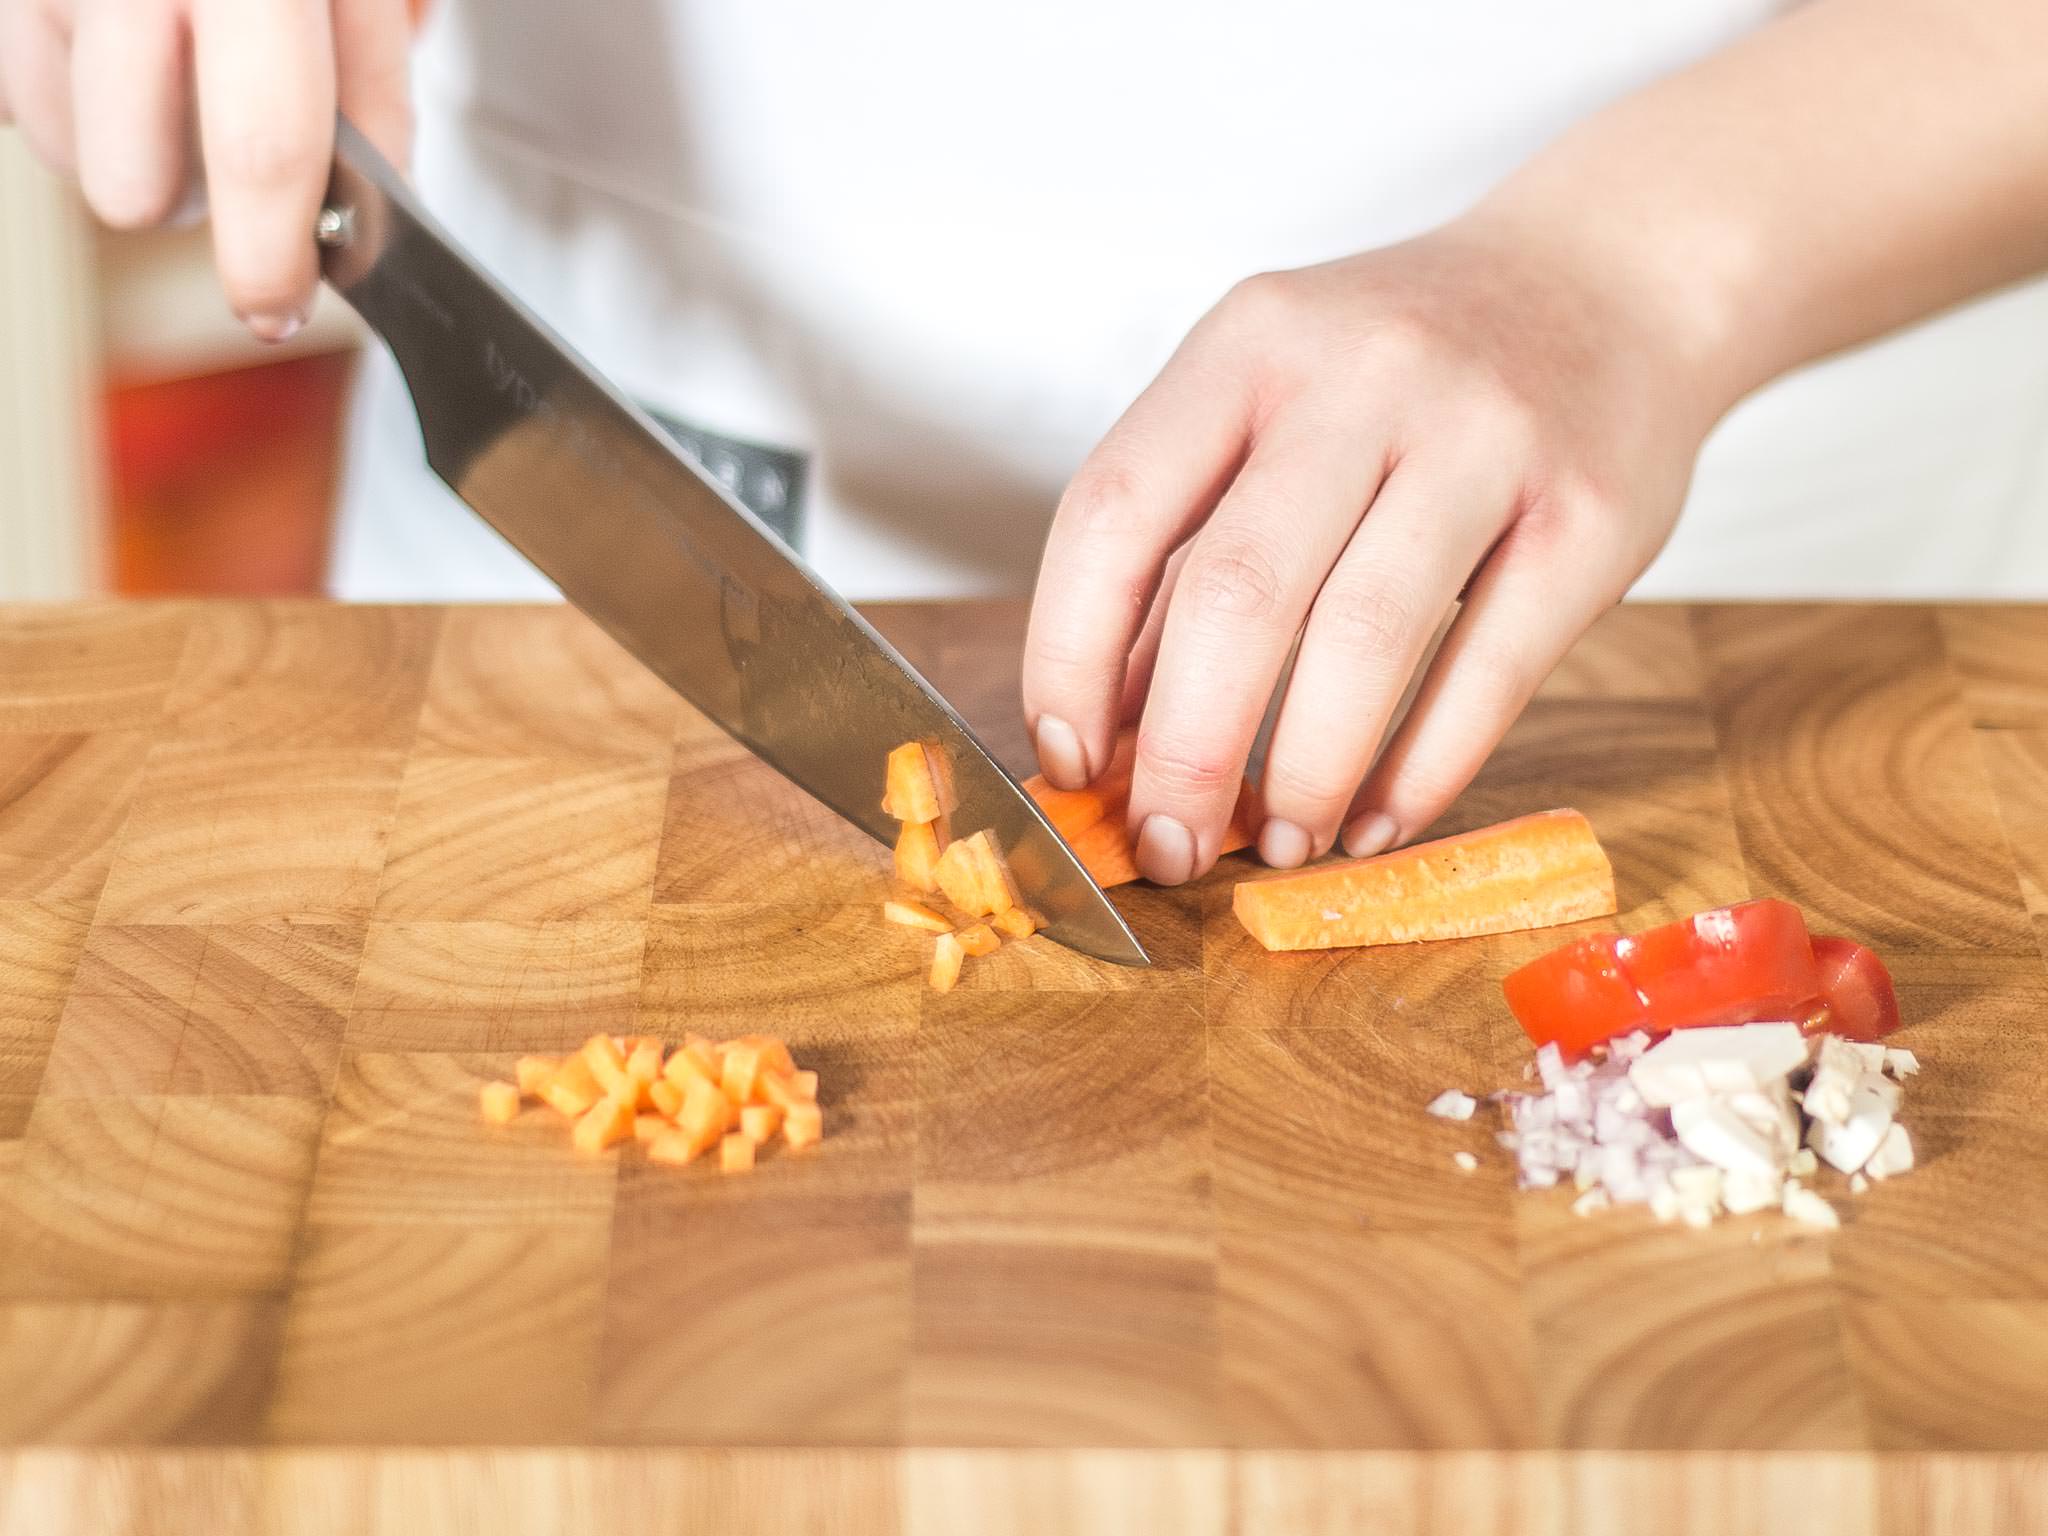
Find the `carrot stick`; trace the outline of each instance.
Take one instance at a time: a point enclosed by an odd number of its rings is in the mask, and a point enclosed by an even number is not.
[[[951,931],[952,925],[940,914],[921,903],[904,900],[888,900],[883,903],[883,915],[888,922],[940,933]]]
[[[906,884],[921,892],[930,893],[938,889],[937,868],[945,845],[939,834],[942,823],[920,824],[906,823],[893,850],[896,875]]]
[[[1232,907],[1243,926],[1268,950],[1297,950],[1424,941],[1540,928],[1614,913],[1617,903],[1611,866],[1586,819],[1576,811],[1556,809],[1366,859],[1329,864],[1236,884]]]
[[[1080,791],[1058,790],[1037,775],[1022,785],[1097,883],[1106,888],[1138,879],[1133,842],[1126,825],[1137,738],[1136,726],[1120,732],[1110,764],[1094,783]],[[1248,782],[1242,788],[1219,850],[1225,854],[1250,846],[1253,841],[1253,789]]]
[[[965,952],[958,938],[953,933],[938,935],[935,942],[934,955],[929,979],[932,989],[941,992],[949,992],[957,982],[964,962]]]
[[[947,899],[972,918],[987,915],[991,910],[986,889],[984,872],[973,838],[956,839],[946,847],[936,866],[937,883]]]
[[[884,813],[909,824],[930,824],[953,811],[955,800],[951,771],[940,749],[921,742],[909,742],[893,750],[887,759],[884,797],[882,803]]]

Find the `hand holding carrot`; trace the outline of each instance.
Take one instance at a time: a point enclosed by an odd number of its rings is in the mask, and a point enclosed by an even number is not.
[[[1251,278],[1208,314],[1081,469],[1061,504],[1045,552],[1025,655],[1024,700],[1048,780],[1076,788],[1107,768],[1120,721],[1143,708],[1129,811],[1141,871],[1170,884],[1204,871],[1218,856],[1258,724],[1298,633],[1302,644],[1265,764],[1259,851],[1270,864],[1292,867],[1337,842],[1363,856],[1420,833],[1464,786],[1556,660],[1647,564],[1674,523],[1694,455],[1714,413],[1694,392],[1649,296],[1506,225],[1478,215],[1418,241],[1319,267]],[[1404,688],[1461,591],[1466,599],[1407,720],[1368,781],[1365,776]]]

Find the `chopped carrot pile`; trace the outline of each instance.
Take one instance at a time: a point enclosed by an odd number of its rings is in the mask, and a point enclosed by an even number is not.
[[[488,1082],[480,1091],[480,1112],[490,1124],[508,1124],[519,1115],[523,1098],[540,1101],[572,1121],[571,1144],[590,1156],[627,1141],[639,1143],[650,1161],[683,1165],[716,1148],[721,1169],[729,1173],[752,1169],[759,1149],[781,1134],[787,1150],[800,1151],[821,1139],[817,1072],[798,1068],[785,1042],[768,1034],[750,1034],[719,1043],[691,1034],[673,1052],[651,1037],[621,1038],[601,1033],[558,1062],[540,1056],[521,1058],[516,1082]]]
[[[1396,944],[1535,929],[1611,914],[1617,909],[1612,867],[1585,817],[1573,810],[1553,810],[1369,858],[1331,863],[1236,884],[1232,909],[1247,931],[1268,950],[1302,950],[1361,945]]]
[[[959,921],[923,901],[900,896],[883,902],[883,917],[890,923],[935,933],[929,985],[943,993],[957,984],[966,958],[993,955],[1005,939],[1027,939],[1042,925],[1039,918],[1022,907],[1020,894],[994,834],[986,828],[959,839],[948,836],[947,819],[957,807],[950,765],[939,747],[914,741],[894,749],[887,759],[882,809],[904,823],[893,853],[897,880],[923,897],[938,894],[965,919]]]

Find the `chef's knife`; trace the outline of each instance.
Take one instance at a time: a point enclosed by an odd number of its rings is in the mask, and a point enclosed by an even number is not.
[[[956,826],[994,830],[1023,896],[1055,939],[1108,961],[1145,965],[1148,957],[1116,911],[1033,803],[946,702],[861,618],[663,432],[487,274],[443,232],[369,142],[344,119],[338,124],[335,168],[317,230],[324,275],[392,350],[414,399],[429,463],[459,496],[632,654],[725,730],[841,816],[886,844],[899,829],[879,808],[887,750],[910,739],[936,743],[950,758],[958,797]]]

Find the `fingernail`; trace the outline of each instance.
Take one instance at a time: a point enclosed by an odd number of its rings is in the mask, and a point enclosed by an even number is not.
[[[286,341],[304,326],[305,315],[295,312],[277,313],[251,313],[243,316],[244,323],[257,338],[266,342],[275,343]]]
[[[1076,733],[1065,721],[1057,717],[1046,715],[1040,717],[1036,732],[1036,749],[1045,778],[1056,787],[1065,790],[1080,790],[1090,782],[1087,758]]]
[[[1262,826],[1259,839],[1259,853],[1264,863],[1276,868],[1293,868],[1305,863],[1312,851],[1312,840],[1306,831],[1292,822],[1279,819],[1269,819]]]
[[[1135,851],[1135,862],[1140,873],[1156,884],[1177,885],[1189,879],[1193,873],[1196,851],[1193,835],[1183,824],[1170,817],[1156,813],[1149,816],[1142,825]]]
[[[1371,812],[1356,818],[1345,830],[1343,840],[1346,852],[1353,857],[1369,857],[1384,851],[1393,844],[1399,831],[1393,819],[1381,812]]]

